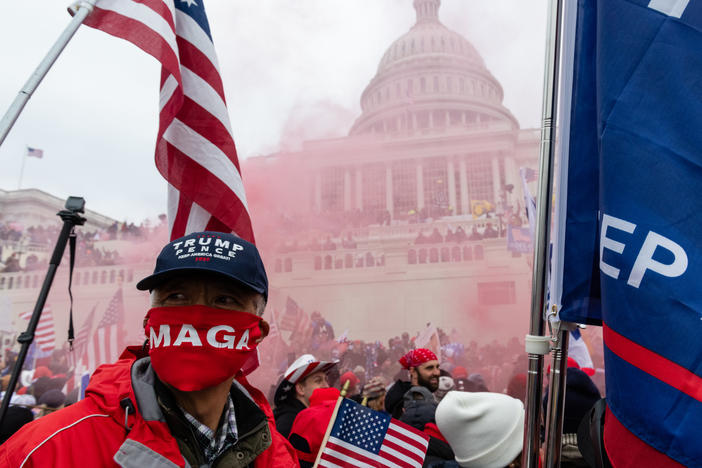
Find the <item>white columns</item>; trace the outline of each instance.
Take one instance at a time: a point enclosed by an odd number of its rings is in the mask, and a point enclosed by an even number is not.
[[[424,196],[423,169],[421,161],[417,161],[416,172],[417,184],[416,182],[417,198],[417,209],[421,210],[425,207]]]
[[[449,207],[451,211],[451,214],[457,214],[456,195],[455,173],[454,168],[454,164],[453,160],[449,157],[447,164],[448,192],[448,197]]]
[[[360,167],[357,167],[355,173],[356,191],[355,195],[356,203],[356,209],[363,210],[362,186],[362,172]]]
[[[499,163],[498,158],[501,157],[497,154],[493,154],[491,157],[491,161],[493,177],[493,181],[494,199],[495,203],[498,203],[500,199],[501,187],[499,169]]]
[[[344,211],[352,211],[351,185],[351,176],[350,169],[346,168],[344,170]]]
[[[393,186],[392,169],[391,164],[387,163],[385,167],[386,173],[386,209],[392,214],[394,213],[393,192]]]
[[[467,169],[466,165],[465,156],[463,156],[459,162],[459,180],[460,188],[461,206],[461,210],[462,214],[470,214],[471,212],[469,202],[469,198],[467,176]]]
[[[322,212],[322,200],[321,177],[321,173],[317,172],[315,175],[314,186],[314,192],[315,208],[317,212]]]

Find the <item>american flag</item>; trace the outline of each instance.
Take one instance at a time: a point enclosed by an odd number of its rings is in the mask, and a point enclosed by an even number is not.
[[[35,333],[35,342],[43,353],[48,353],[53,351],[55,347],[55,333],[53,316],[49,305],[46,305],[43,310]],[[20,314],[20,318],[26,321],[29,321],[32,315],[32,311],[26,311],[21,313]]]
[[[279,326],[281,330],[291,331],[295,331],[298,327],[301,321],[302,316],[304,312],[292,298],[288,296],[286,302],[285,310],[281,319]]]
[[[322,452],[319,465],[323,467],[348,467],[369,466],[374,467],[421,468],[428,448],[429,436],[387,415],[360,405],[349,399],[343,398],[328,440]]]
[[[73,350],[69,355],[69,360],[71,361],[71,365],[75,368],[77,367],[77,360],[83,357],[85,353],[92,329],[95,315],[95,306],[90,313],[90,314],[83,323],[76,334],[73,346]]]
[[[121,287],[113,296],[109,304],[104,315],[98,325],[90,340],[86,342],[83,362],[91,373],[101,364],[115,361],[123,350],[125,342],[124,338],[125,334],[122,327],[124,317],[123,296]]]
[[[40,149],[27,146],[26,149],[26,156],[30,157],[43,158],[43,150]]]
[[[78,330],[74,342],[72,351],[68,355],[69,364],[73,371],[73,378],[69,378],[66,383],[64,389],[64,393],[68,395],[75,387],[80,387],[83,371],[83,367],[84,358],[93,325],[96,307],[93,307],[89,315]]]
[[[156,166],[168,183],[168,206],[171,240],[195,231],[208,230],[237,233],[240,237],[253,242],[253,233],[216,55],[208,22],[202,0],[100,0],[85,24],[129,41],[156,58],[161,64],[159,127],[155,154]]]

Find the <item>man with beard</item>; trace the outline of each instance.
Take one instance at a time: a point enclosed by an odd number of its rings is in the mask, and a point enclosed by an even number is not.
[[[403,368],[409,372],[410,381],[397,380],[389,390],[386,396],[386,408],[394,417],[398,418],[402,415],[403,401],[404,394],[413,387],[417,386],[424,387],[431,393],[435,392],[439,387],[439,383],[440,371],[438,358],[431,350],[423,348],[409,350],[399,361]]]
[[[194,466],[250,468],[298,467],[297,458],[292,447],[274,428],[272,410],[262,393],[248,383],[246,376],[258,366],[257,347],[270,328],[262,317],[268,294],[268,282],[260,254],[254,245],[231,234],[214,232],[196,232],[170,242],[159,254],[154,272],[136,285],[137,289],[150,292],[151,304],[143,323],[148,340],[141,346],[127,348],[116,363],[102,365],[92,375],[83,400],[28,424],[0,447],[0,467],[146,466],[157,468]]]

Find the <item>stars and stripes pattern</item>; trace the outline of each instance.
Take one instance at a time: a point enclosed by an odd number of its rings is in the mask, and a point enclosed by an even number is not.
[[[84,356],[82,361],[90,372],[94,371],[98,365],[115,361],[119,356],[125,345],[125,334],[122,327],[124,320],[123,294],[121,288],[116,291],[111,299],[105,313],[94,332],[91,339],[86,342]]]
[[[326,467],[356,467],[361,466],[403,468],[407,467],[421,468],[428,448],[429,436],[387,415],[362,406],[349,399],[343,398],[328,440],[321,454],[319,466]]]
[[[294,331],[297,329],[301,321],[302,316],[304,312],[302,310],[296,302],[292,298],[288,296],[286,302],[285,309],[279,325],[281,330]]]
[[[31,157],[35,157],[40,159],[43,158],[43,150],[41,149],[31,147],[27,146],[26,149],[26,156]]]
[[[218,62],[202,0],[99,0],[93,13],[86,19],[85,24],[129,41],[156,58],[162,65],[160,85],[159,124],[155,154],[156,166],[168,183],[168,208],[171,240],[192,232],[206,230],[235,233],[246,240],[254,241],[244,188],[229,119]]]
[[[55,348],[55,341],[56,337],[53,317],[51,309],[49,305],[46,305],[43,310],[35,333],[35,342],[43,353],[47,353],[52,352]],[[27,311],[20,313],[21,320],[29,321],[32,315],[32,311]]]
[[[332,361],[313,361],[303,365],[295,369],[283,377],[283,378],[293,384],[294,384],[313,373],[320,372],[327,372],[337,363]]]
[[[69,355],[69,360],[73,368],[77,368],[78,360],[84,356],[93,326],[95,311],[95,306],[91,311],[89,316],[85,320],[76,334],[73,346],[73,351]]]

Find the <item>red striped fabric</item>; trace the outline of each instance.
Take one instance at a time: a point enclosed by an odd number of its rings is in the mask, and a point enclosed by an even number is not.
[[[91,373],[100,365],[106,363],[110,363],[118,359],[125,346],[124,319],[124,307],[122,290],[120,287],[111,299],[107,307],[104,315],[98,324],[90,339],[85,344],[83,350],[82,365],[87,371]]]
[[[168,183],[168,208],[171,240],[192,232],[206,230],[232,232],[253,243],[254,237],[225,99],[223,84],[202,1],[180,0],[175,2],[166,0],[101,0],[84,24],[129,41],[156,58],[162,65],[159,124],[155,154],[156,166]]]
[[[613,330],[603,323],[603,336],[606,346],[615,354],[630,364],[702,403],[702,378],[687,369],[668,359],[626,338]]]
[[[684,466],[646,443],[628,430],[614,415],[608,407],[605,415],[604,438],[605,451],[613,467],[618,468],[680,468]]]
[[[55,330],[53,317],[50,306],[46,305],[43,310],[35,333],[35,341],[34,341],[43,352],[52,352],[55,348]],[[20,318],[26,321],[29,321],[32,315],[32,311],[26,311],[21,313],[20,314]]]

